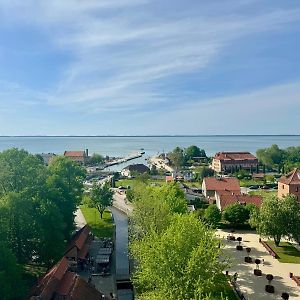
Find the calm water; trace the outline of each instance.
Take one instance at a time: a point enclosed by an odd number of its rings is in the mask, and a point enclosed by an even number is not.
[[[0,137],[0,151],[13,147],[22,148],[32,153],[53,152],[61,155],[65,150],[80,150],[89,149],[89,153],[99,153],[103,155],[114,156],[122,156],[127,155],[142,148],[146,152],[143,158],[133,161],[138,162],[145,161],[145,157],[151,156],[163,151],[167,152],[173,149],[177,146],[185,148],[190,145],[196,145],[205,150],[207,154],[212,156],[219,151],[248,151],[255,153],[257,149],[267,147],[273,144],[277,144],[283,148],[290,146],[300,146],[300,136],[182,136],[177,136],[173,137]]]

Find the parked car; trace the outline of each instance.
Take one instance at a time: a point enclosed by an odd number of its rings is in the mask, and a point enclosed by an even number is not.
[[[259,188],[258,186],[250,186],[249,189],[251,190],[255,190]]]

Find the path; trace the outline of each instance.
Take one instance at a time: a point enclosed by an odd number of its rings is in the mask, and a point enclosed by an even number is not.
[[[240,289],[248,298],[252,300],[282,299],[281,296],[282,292],[288,292],[290,295],[290,300],[300,299],[300,288],[296,284],[289,276],[289,272],[292,272],[296,275],[300,275],[300,264],[281,263],[270,255],[259,241],[259,235],[253,232],[237,231],[234,233],[235,237],[241,236],[243,240],[241,244],[244,248],[250,246],[251,250],[250,256],[254,259],[258,258],[260,259],[264,259],[264,264],[259,265],[263,275],[259,277],[254,275],[253,271],[256,265],[253,263],[249,264],[244,262],[244,257],[248,255],[245,250],[241,251],[237,251],[235,248],[238,242],[232,241],[227,241],[226,238],[229,233],[228,231],[217,230],[219,235],[224,238],[225,252],[227,254],[232,258],[233,267],[229,269],[229,274],[239,273],[237,282]],[[275,286],[275,294],[267,294],[264,289],[267,283],[266,274],[271,274],[275,277],[271,284]]]

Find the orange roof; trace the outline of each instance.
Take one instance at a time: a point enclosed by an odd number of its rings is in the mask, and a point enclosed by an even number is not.
[[[293,171],[292,171],[286,175],[281,177],[278,181],[285,184],[289,185],[291,184],[300,185],[300,170],[298,168],[294,168]]]
[[[250,160],[252,161],[257,159],[254,155],[249,152],[219,152],[215,154],[214,158],[217,159],[225,161],[245,161]]]
[[[239,181],[238,179],[234,177],[227,178],[219,177],[221,178],[209,177],[203,180],[205,184],[206,190],[217,191],[222,191],[220,190],[227,191],[240,191],[240,186]]]
[[[84,157],[86,156],[86,152],[84,151],[65,151],[64,154],[64,156],[69,157]]]
[[[174,180],[173,176],[166,176],[166,180],[167,182],[174,181]]]
[[[88,238],[91,231],[89,226],[87,225],[86,225],[83,227],[78,231],[75,234],[72,238],[68,245],[67,249],[66,253],[67,252],[72,248],[75,246],[79,250],[80,250],[84,247],[86,243]]]
[[[67,272],[63,278],[60,283],[60,285],[56,292],[61,296],[65,296],[69,294],[74,285],[76,274],[77,273],[71,272]]]
[[[258,207],[260,207],[262,202],[262,198],[259,196],[250,195],[240,194],[239,195],[235,194],[230,194],[232,195],[220,195],[220,205],[222,210],[228,206],[232,204],[238,203],[243,204],[253,204],[257,206]]]

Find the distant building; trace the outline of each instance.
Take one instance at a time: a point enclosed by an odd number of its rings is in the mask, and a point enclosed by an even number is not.
[[[88,156],[88,150],[84,151],[66,151],[64,152],[64,156],[67,157],[72,160],[80,164],[85,164],[87,162]]]
[[[250,171],[255,171],[258,165],[258,160],[254,155],[249,152],[219,152],[217,153],[216,153],[213,159],[212,165],[212,169],[216,172],[220,173],[223,172],[232,173],[240,169],[246,169]]]
[[[39,154],[43,159],[45,165],[49,165],[51,162],[56,156],[56,154],[52,153],[42,153],[40,154]]]
[[[105,296],[91,285],[86,282],[82,277],[73,272],[69,272],[69,264],[67,259],[64,257],[53,267],[41,278],[40,278],[36,287],[34,287],[31,293],[30,300],[79,300],[83,299],[87,300],[91,300],[108,299]]]
[[[126,167],[121,171],[121,175],[125,177],[131,177],[135,175],[133,174],[138,174],[149,173],[150,171],[150,169],[146,166],[143,164],[133,164]]]
[[[292,194],[296,196],[299,201],[300,201],[300,171],[297,167],[295,169],[286,175],[281,177],[278,181],[278,197],[281,198],[289,194]]]
[[[240,186],[239,181],[237,178],[233,177],[226,178],[222,177],[214,178],[216,177],[208,177],[203,179],[202,186],[202,191],[205,197],[215,197],[215,193],[221,191],[225,191],[237,194],[240,194]]]
[[[259,196],[249,195],[238,193],[236,194],[232,192],[225,192],[220,191],[215,193],[215,199],[217,207],[222,211],[229,205],[238,203],[242,205],[250,204],[254,204],[258,207],[260,207],[262,203],[262,197]]]

